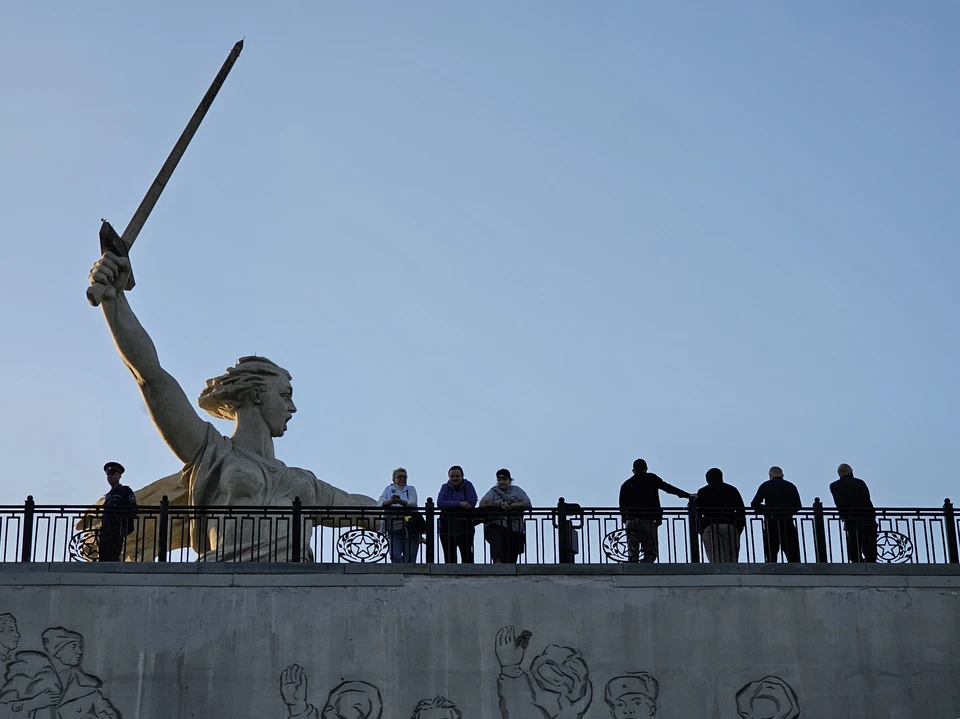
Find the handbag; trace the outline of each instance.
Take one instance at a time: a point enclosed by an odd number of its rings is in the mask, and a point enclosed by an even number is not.
[[[418,511],[404,516],[404,523],[407,530],[410,535],[419,535],[426,532],[426,521],[422,513]]]

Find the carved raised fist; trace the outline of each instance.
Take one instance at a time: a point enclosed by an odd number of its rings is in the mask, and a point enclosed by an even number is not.
[[[111,300],[115,298],[118,292],[122,292],[128,283],[131,272],[129,258],[121,257],[107,250],[93,266],[89,275],[90,284],[107,286],[103,296],[103,300]]]

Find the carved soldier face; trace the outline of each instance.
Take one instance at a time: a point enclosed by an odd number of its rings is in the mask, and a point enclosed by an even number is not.
[[[0,646],[7,650],[11,651],[17,648],[20,638],[20,634],[17,627],[16,620],[10,615],[6,618],[0,618]]]
[[[75,666],[79,665],[82,657],[82,649],[80,643],[76,641],[71,641],[63,647],[57,652],[56,657],[61,663],[67,666]]]
[[[268,428],[272,437],[281,437],[285,432],[289,421],[297,410],[292,398],[293,390],[290,381],[285,378],[274,377],[268,388],[254,390],[254,398],[259,401],[260,413]]]
[[[655,702],[645,695],[637,694],[627,694],[614,701],[613,706],[613,715],[614,719],[645,719],[656,716],[656,706]]]

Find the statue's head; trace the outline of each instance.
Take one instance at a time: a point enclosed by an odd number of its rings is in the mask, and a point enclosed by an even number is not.
[[[575,649],[550,644],[531,664],[530,674],[541,690],[552,693],[554,697],[552,702],[541,692],[541,700],[556,706],[549,707],[551,715],[555,715],[567,704],[574,708],[578,717],[582,717],[591,703],[592,695],[592,686],[587,666],[581,654]]]
[[[82,658],[83,646],[83,639],[81,635],[61,627],[53,627],[42,632],[41,639],[44,650],[50,659],[56,659],[66,666],[78,666]]]
[[[344,681],[330,691],[322,713],[322,719],[381,719],[382,713],[382,702],[379,690],[371,684],[361,681]]]
[[[213,416],[224,419],[236,419],[241,408],[256,406],[274,438],[284,434],[288,422],[296,411],[292,397],[291,374],[266,358],[257,356],[240,357],[235,366],[228,368],[223,375],[208,380],[198,399],[199,406]]]
[[[442,696],[437,696],[431,699],[426,699],[419,702],[413,712],[411,719],[462,719],[462,713],[454,703]]]
[[[0,647],[8,650],[12,650],[16,649],[19,643],[20,637],[16,620],[11,613],[0,614]]]

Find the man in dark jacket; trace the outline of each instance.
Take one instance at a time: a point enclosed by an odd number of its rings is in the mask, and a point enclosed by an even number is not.
[[[735,562],[739,558],[740,538],[746,523],[744,502],[740,493],[735,487],[724,482],[721,469],[712,468],[705,473],[707,484],[696,493],[700,532],[705,552],[710,562]]]
[[[638,562],[641,547],[644,563],[652,563],[658,558],[658,527],[662,522],[663,514],[658,494],[661,490],[682,498],[690,498],[690,494],[667,483],[655,474],[647,472],[647,463],[642,459],[637,459],[633,465],[633,475],[622,484],[619,497],[619,505],[627,532],[628,548],[628,558],[630,562]]]
[[[798,532],[793,518],[802,505],[797,486],[783,478],[783,469],[775,466],[769,469],[767,481],[761,484],[751,504],[752,508],[759,510],[764,514],[764,549],[766,562],[776,563],[782,546],[787,562],[800,563],[800,552]]]
[[[123,557],[123,550],[127,535],[134,531],[137,507],[135,494],[132,489],[121,484],[120,480],[125,468],[117,462],[109,462],[104,465],[106,477],[111,488],[104,497],[104,510],[98,540],[99,561],[121,561]]]
[[[830,485],[830,489],[841,518],[844,522],[844,528],[846,536],[848,560],[852,563],[862,562],[873,563],[877,562],[877,527],[874,508],[867,485],[863,480],[854,477],[852,468],[847,464],[841,464],[838,468],[839,479]]]

